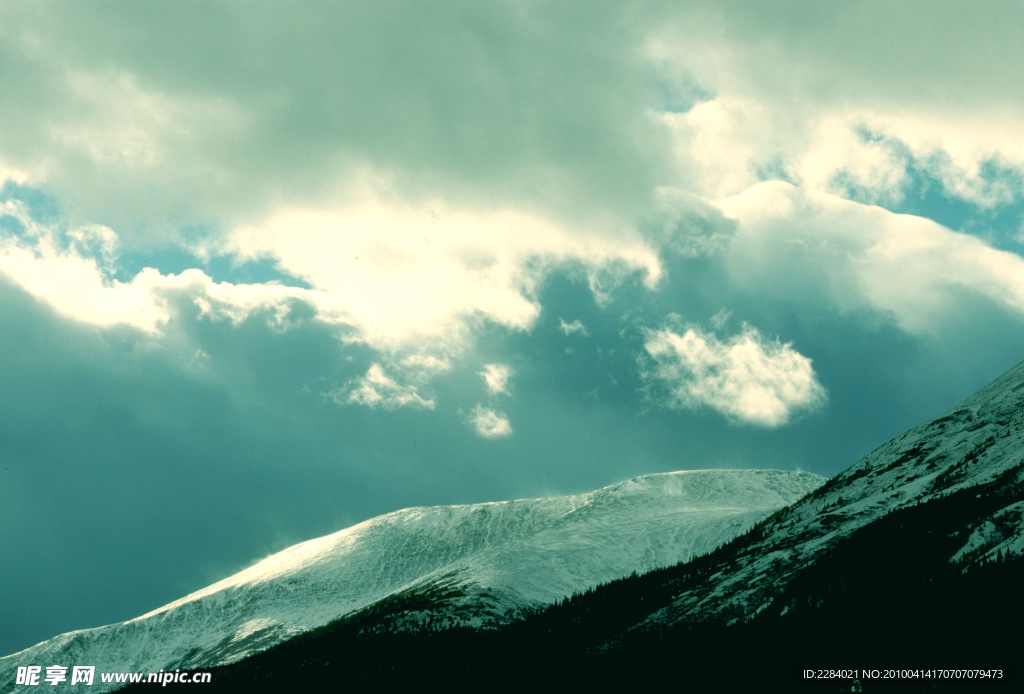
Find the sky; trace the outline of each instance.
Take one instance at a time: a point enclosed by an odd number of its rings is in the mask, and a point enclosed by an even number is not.
[[[56,2],[5,0],[0,9],[0,654],[11,653],[63,632],[130,619],[231,574],[282,548],[400,508],[580,493],[642,474],[707,468],[773,468],[835,475],[887,440],[955,405],[1024,358],[1024,9],[1020,2],[555,2]]]

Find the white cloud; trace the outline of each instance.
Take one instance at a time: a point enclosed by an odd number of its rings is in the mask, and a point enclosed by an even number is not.
[[[713,334],[691,327],[681,335],[668,328],[646,332],[645,347],[650,359],[644,375],[653,391],[663,391],[663,404],[671,408],[696,409],[706,405],[733,420],[769,427],[783,426],[799,411],[812,410],[824,404],[826,395],[808,359],[785,344],[763,338],[755,328],[746,325],[744,331],[723,342]]]
[[[469,422],[478,434],[486,438],[500,438],[510,436],[513,432],[509,420],[505,414],[477,404],[470,414]]]
[[[440,358],[436,356],[427,354],[414,354],[406,357],[401,360],[401,366],[421,373],[425,375],[431,375],[450,370],[452,367],[450,360]]]
[[[515,371],[510,366],[501,364],[487,364],[479,374],[484,380],[488,392],[492,395],[505,394],[509,394],[507,387],[509,380]]]
[[[0,111],[0,168],[54,191],[82,218],[110,220],[125,216],[149,232],[172,219],[224,228],[259,225],[282,209],[326,210],[348,198],[361,171],[385,172],[418,205],[440,190],[459,206],[530,209],[533,216],[571,219],[637,216],[658,181],[714,198],[737,194],[762,178],[782,174],[809,187],[837,193],[837,174],[884,202],[899,196],[908,154],[940,178],[950,193],[988,205],[1023,192],[1010,181],[986,181],[986,161],[1024,170],[1024,105],[1017,96],[1019,77],[1005,66],[1022,64],[1024,49],[1013,30],[1024,18],[1018,2],[984,13],[947,6],[929,13],[912,4],[808,2],[790,8],[706,1],[657,4],[624,10],[612,2],[578,18],[586,27],[564,22],[553,5],[466,7],[440,22],[434,11],[412,5],[399,13],[376,7],[356,16],[343,8],[276,8],[245,20],[213,9],[178,19],[126,11],[107,15],[85,7],[56,14],[8,4],[0,12],[8,34],[5,55],[16,66]],[[196,22],[207,28],[195,36],[186,60],[174,52],[175,40]],[[510,40],[491,45],[479,43],[481,27],[499,28]],[[116,40],[127,26],[154,39],[135,46]],[[671,139],[658,121],[674,131],[680,154],[675,172],[667,156]],[[861,128],[901,143],[902,153],[877,138],[858,137]],[[704,101],[690,111],[648,118],[660,108],[682,111],[695,99]],[[652,93],[665,91],[674,106],[656,105]],[[246,56],[263,55],[271,71]]]
[[[296,301],[311,305],[317,319],[380,351],[379,361],[402,382],[419,383],[450,366],[482,322],[527,331],[540,315],[539,288],[554,267],[585,275],[599,304],[630,274],[656,289],[663,270],[658,253],[670,249],[688,256],[721,253],[736,284],[761,293],[891,313],[908,332],[925,332],[967,292],[1024,313],[1019,259],[937,226],[839,200],[855,188],[859,198],[890,205],[901,198],[911,164],[938,177],[948,194],[988,207],[1021,198],[1020,180],[991,175],[990,165],[1024,172],[1024,106],[1015,95],[1022,46],[1001,13],[931,13],[812,2],[795,17],[777,8],[700,2],[631,12],[627,32],[617,9],[594,10],[588,34],[609,40],[580,42],[544,8],[471,10],[436,29],[457,49],[436,53],[436,34],[373,34],[375,12],[348,23],[343,12],[269,13],[237,33],[233,17],[210,14],[212,42],[197,41],[188,57],[205,68],[179,73],[154,68],[167,41],[128,48],[102,38],[122,22],[146,25],[150,17],[99,17],[86,9],[50,15],[9,7],[0,10],[10,35],[2,58],[24,66],[0,108],[0,177],[47,189],[75,219],[101,219],[121,232],[128,247],[180,238],[184,227],[214,229],[190,248],[242,260],[265,260],[312,288],[216,282],[196,268],[173,276],[151,268],[124,282],[113,278],[118,239],[110,227],[79,224],[60,234],[24,219],[28,234],[0,238],[0,272],[68,317],[101,326],[128,324],[155,336],[173,319],[174,297],[193,301],[210,317],[241,321],[259,311],[283,328]],[[476,43],[480,25],[509,31],[508,55]],[[153,23],[147,35],[178,36],[182,26]],[[409,10],[400,21],[416,28],[432,13]],[[564,334],[587,336],[582,322],[559,320]],[[787,178],[800,188],[757,186],[765,178]],[[653,103],[658,91],[674,92],[675,105]],[[264,54],[270,73],[243,58]],[[304,41],[281,41],[279,32],[294,30]],[[337,31],[316,32],[328,18]],[[4,214],[26,217],[8,202]]]
[[[206,317],[240,323],[258,312],[276,329],[287,329],[296,302],[312,306],[316,320],[343,327],[342,340],[366,342],[380,351],[378,362],[363,376],[328,394],[337,402],[385,408],[434,406],[434,401],[417,390],[436,375],[452,368],[450,357],[466,344],[471,330],[483,317],[512,328],[527,329],[540,311],[535,299],[535,285],[555,263],[569,263],[599,271],[606,265],[620,263],[646,273],[649,284],[655,282],[661,269],[654,251],[632,236],[585,241],[551,225],[514,213],[476,216],[455,212],[449,226],[436,225],[440,212],[379,207],[339,216],[290,217],[273,228],[282,245],[273,247],[288,259],[286,270],[304,269],[314,287],[216,282],[198,268],[167,275],[148,267],[126,283],[115,279],[120,241],[110,228],[49,226],[34,221],[20,202],[4,202],[0,215],[11,218],[7,228],[21,231],[0,234],[0,272],[65,316],[97,326],[129,325],[153,336],[162,336],[182,302],[193,302]],[[489,363],[481,373],[490,395],[508,394],[512,367]],[[491,435],[502,435],[507,418],[485,415],[476,418]],[[232,249],[260,234],[250,229],[232,239]],[[262,257],[250,245],[244,258]],[[577,320],[572,329],[585,330]]]
[[[0,188],[8,181],[21,185],[28,183],[30,176],[24,171],[6,166],[2,160],[0,160]]]
[[[717,330],[724,328],[733,313],[723,307],[711,317],[711,325]]]
[[[180,166],[182,153],[198,154],[187,151],[194,147],[196,134],[201,131],[225,133],[243,131],[246,125],[244,114],[227,100],[209,97],[182,99],[160,92],[141,88],[136,77],[128,71],[115,69],[92,72],[73,70],[65,75],[69,98],[80,106],[73,116],[54,121],[48,131],[54,145],[69,154],[92,160],[105,168],[122,168],[139,173],[157,167]]]
[[[22,233],[0,233],[0,272],[26,291],[47,303],[60,314],[78,321],[102,327],[129,325],[151,335],[159,335],[172,317],[171,296],[184,296],[199,306],[203,313],[215,319],[229,319],[237,323],[257,311],[270,311],[274,324],[283,325],[291,303],[297,300],[315,304],[326,303],[317,292],[273,284],[245,284],[217,283],[200,270],[190,269],[178,274],[163,274],[152,268],[145,268],[127,283],[112,278],[118,256],[118,236],[109,228],[95,225],[66,229],[37,222],[19,201],[0,202],[0,219],[8,218]]]
[[[485,320],[519,331],[530,328],[541,311],[536,294],[541,281],[555,266],[582,270],[607,292],[615,282],[608,279],[638,272],[649,288],[654,288],[662,272],[656,250],[630,229],[598,229],[583,233],[520,212],[453,210],[440,203],[416,207],[379,201],[324,211],[301,210],[277,214],[263,226],[239,228],[225,244],[203,244],[193,249],[200,258],[217,252],[243,260],[272,260],[284,272],[312,284],[310,289],[274,283],[252,284],[217,283],[198,268],[173,275],[148,267],[127,283],[114,278],[121,242],[112,229],[102,226],[50,226],[35,221],[19,201],[0,202],[0,217],[8,217],[23,233],[0,233],[0,272],[68,317],[100,326],[128,324],[156,336],[171,318],[170,294],[185,294],[208,315],[238,322],[258,311],[270,311],[274,324],[283,327],[294,301],[312,306],[317,320],[346,328],[343,339],[365,343],[392,356],[406,353],[407,366],[426,372],[450,368],[447,357],[468,345],[473,328]]]
[[[699,191],[711,198],[735,195],[761,180],[784,178],[814,190],[843,195],[854,193],[861,199],[888,205],[899,204],[910,181],[909,168],[913,166],[940,181],[945,194],[988,208],[1024,197],[1020,178],[1024,171],[1024,125],[992,122],[990,117],[913,114],[824,105],[795,107],[806,112],[799,122],[793,122],[789,103],[753,102],[751,95],[722,96],[697,105],[686,113],[664,113],[662,119],[675,133],[677,153],[681,160],[695,165],[694,179]],[[984,173],[985,166],[994,163],[1017,174],[994,178]]]
[[[560,330],[567,336],[578,333],[583,337],[589,337],[589,332],[582,322],[578,319],[574,320],[570,323],[566,323],[565,319],[559,318]]]
[[[1019,5],[991,13],[938,12],[930,18],[909,5],[898,7],[861,3],[838,6],[834,3],[802,6],[797,17],[774,8],[718,3],[709,7],[691,6],[650,36],[645,48],[650,61],[672,82],[700,85],[703,100],[688,112],[662,113],[662,120],[673,131],[680,165],[692,188],[710,198],[735,195],[762,179],[785,179],[816,190],[840,194],[852,186],[860,198],[884,204],[899,203],[912,164],[940,181],[945,193],[987,208],[1024,197],[1024,104],[1015,96],[1014,77],[1004,66],[1022,62],[1024,47],[1003,24],[1024,19]],[[1016,173],[992,179],[991,165]]]
[[[313,3],[268,7],[266,12],[243,16],[208,6],[180,18],[127,9],[109,13],[86,8],[55,11],[0,4],[0,25],[7,28],[2,59],[10,74],[0,108],[0,157],[10,169],[25,169],[34,185],[59,192],[62,203],[77,218],[127,221],[127,227],[178,239],[169,220],[226,229],[261,218],[284,204],[319,209],[337,202],[356,173],[369,166],[402,180],[402,188],[418,199],[442,188],[461,200],[546,210],[566,218],[599,217],[623,200],[639,204],[655,174],[649,162],[663,159],[663,150],[648,143],[658,126],[648,121],[631,32],[622,32],[623,9],[606,5],[579,18],[586,26],[566,25],[556,6],[466,5],[446,14],[413,2],[400,9],[371,5],[355,13],[345,6]],[[123,42],[126,31],[142,32],[146,42]],[[492,31],[507,37],[499,42],[481,40]],[[178,37],[192,37],[184,55]]]
[[[436,350],[459,349],[474,321],[485,319],[512,329],[529,329],[539,314],[536,292],[541,280],[554,265],[575,265],[586,269],[597,292],[610,289],[604,283],[632,272],[641,272],[648,287],[654,288],[662,272],[657,254],[637,233],[626,228],[591,229],[584,233],[529,214],[507,210],[458,210],[439,201],[414,206],[372,196],[361,203],[330,209],[284,209],[258,225],[238,229],[218,251],[242,259],[271,259],[283,272],[308,282],[317,292],[314,298],[321,318],[357,327],[359,339],[379,349],[395,350],[411,345],[429,345]]]
[[[662,186],[655,189],[655,199],[645,224],[651,238],[662,249],[687,258],[711,255],[727,246],[734,232],[735,224],[724,217],[719,209],[692,192],[669,186]]]
[[[724,257],[731,278],[738,286],[751,292],[800,303],[821,301],[844,310],[872,309],[891,315],[906,332],[931,333],[957,314],[966,295],[980,297],[1024,316],[1024,257],[992,248],[976,237],[952,231],[925,218],[892,213],[879,207],[858,204],[829,194],[808,191],[778,181],[755,185],[742,194],[718,201],[718,205],[740,225]]]
[[[364,376],[348,382],[341,388],[326,394],[339,404],[358,404],[373,408],[379,407],[390,410],[406,407],[433,409],[435,405],[434,400],[423,398],[414,386],[401,384],[387,375],[382,367],[374,363]]]
[[[83,256],[73,242],[83,244],[96,243],[108,257],[116,240],[112,231],[103,227],[86,227],[75,230],[69,239],[63,239],[53,228],[37,223],[18,201],[0,202],[0,218],[6,218],[22,228],[23,234],[0,234],[0,272],[30,293],[45,301],[62,314],[85,322],[104,326],[126,323],[153,334],[168,318],[166,303],[152,292],[159,273],[148,269],[137,276],[129,283],[109,279],[107,273],[96,258]]]

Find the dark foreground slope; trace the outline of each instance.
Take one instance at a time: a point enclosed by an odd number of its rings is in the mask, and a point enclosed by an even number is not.
[[[1024,364],[946,414],[890,442],[829,483],[717,551],[684,564],[609,584],[495,630],[448,629],[443,622],[413,632],[391,629],[407,612],[429,613],[431,605],[450,599],[444,586],[400,596],[233,665],[216,669],[206,691],[314,691],[328,687],[367,690],[385,686],[447,683],[477,686],[589,686],[597,688],[661,684],[698,691],[1020,691],[1024,674],[1019,670],[1024,612]],[[895,680],[864,678],[797,682],[793,672],[818,666],[900,668],[1000,670],[1001,679],[943,679],[934,676]]]

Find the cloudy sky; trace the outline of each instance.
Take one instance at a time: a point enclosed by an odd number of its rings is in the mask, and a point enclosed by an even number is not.
[[[61,632],[132,618],[232,573],[281,548],[397,508],[576,493],[645,473],[702,468],[782,468],[834,475],[886,440],[947,409],[1024,357],[1024,4],[1002,3],[670,2],[101,2],[62,4],[34,1],[0,3],[0,622],[0,653],[8,654]]]

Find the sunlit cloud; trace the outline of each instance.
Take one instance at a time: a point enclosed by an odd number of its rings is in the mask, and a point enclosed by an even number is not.
[[[321,210],[299,209],[281,211],[259,225],[237,229],[218,251],[243,260],[270,260],[283,272],[306,282],[318,292],[317,304],[322,314],[357,327],[359,339],[379,349],[398,349],[411,344],[429,344],[440,350],[459,349],[475,321],[484,319],[513,330],[528,330],[540,315],[537,293],[541,281],[555,266],[574,265],[585,269],[595,293],[607,293],[630,274],[638,274],[650,289],[656,287],[663,271],[656,251],[635,230],[608,228],[581,232],[535,216],[508,210],[471,211],[453,208],[441,202],[417,206],[371,199],[353,206]]]
[[[469,423],[478,434],[485,438],[504,438],[512,435],[513,431],[508,418],[505,414],[484,406],[477,404],[470,413]]]
[[[373,408],[380,408],[390,410],[406,407],[433,409],[435,405],[434,400],[423,398],[412,385],[402,385],[386,374],[381,365],[374,363],[364,376],[350,381],[343,386],[328,393],[328,397],[340,404],[355,404]]]
[[[166,304],[155,292],[165,278],[149,268],[127,283],[109,279],[109,262],[116,248],[116,235],[108,228],[100,226],[82,227],[62,236],[57,229],[36,222],[19,201],[0,202],[0,220],[11,222],[21,230],[22,234],[0,233],[0,272],[27,291],[50,305],[61,314],[85,322],[103,326],[129,324],[147,333],[156,333],[169,317]],[[99,252],[93,255],[83,255],[82,248],[92,246]]]
[[[932,178],[945,195],[986,209],[1024,198],[1024,108],[1014,95],[1013,76],[1003,66],[1021,62],[1024,51],[1005,24],[1010,15],[950,12],[923,21],[917,8],[813,3],[801,9],[799,17],[777,8],[697,3],[680,10],[679,21],[668,21],[648,36],[644,53],[666,80],[692,93],[693,108],[663,110],[660,118],[672,130],[678,161],[688,163],[689,188],[710,199],[735,195],[761,180],[784,180],[810,189],[842,195],[852,191],[860,199],[889,206],[901,203],[913,171]],[[1013,8],[1014,21],[1021,20],[1020,8]]]
[[[428,375],[449,371],[452,367],[451,362],[447,359],[440,358],[434,355],[424,354],[413,354],[406,357],[401,360],[401,365],[406,368]]]
[[[479,374],[483,378],[488,393],[492,395],[504,394],[509,395],[508,384],[509,380],[515,371],[509,366],[504,364],[487,364]]]
[[[791,345],[764,338],[755,328],[746,325],[743,332],[722,342],[715,334],[691,327],[680,334],[669,328],[647,332],[644,346],[649,358],[644,373],[654,400],[669,408],[697,409],[707,406],[734,421],[776,428],[788,423],[797,412],[815,410],[825,402],[826,394],[811,365],[811,360],[792,349]]]
[[[1024,316],[1024,257],[993,248],[978,238],[953,231],[925,218],[892,213],[879,207],[860,204],[827,194],[807,191],[782,182],[760,183],[740,195],[718,201],[720,208],[739,222],[738,232],[724,255],[732,280],[742,288],[800,304],[822,303],[847,311],[868,308],[892,317],[908,333],[929,334],[957,316],[965,297],[977,297]]]
[[[274,284],[237,284],[214,281],[202,270],[189,269],[177,274],[164,274],[154,268],[145,268],[126,283],[114,278],[120,250],[118,237],[110,228],[99,225],[67,228],[38,222],[18,200],[0,203],[0,221],[10,221],[21,233],[0,232],[0,273],[62,315],[80,322],[103,327],[127,325],[154,336],[159,336],[172,318],[171,297],[180,296],[198,306],[203,315],[239,323],[256,312],[269,312],[272,321],[279,325],[284,323],[294,300],[315,304],[325,303],[317,292]]]
[[[568,323],[564,319],[560,318],[559,321],[559,328],[567,337],[573,334],[578,334],[582,337],[588,337],[589,333],[584,324],[578,319]]]

